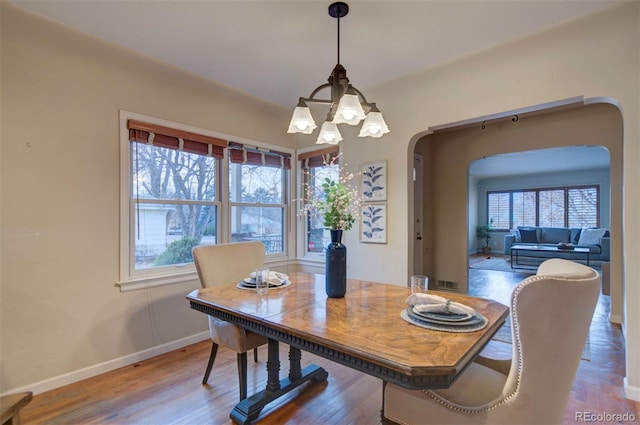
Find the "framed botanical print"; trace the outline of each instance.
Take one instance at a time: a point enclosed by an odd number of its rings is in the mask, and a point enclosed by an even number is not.
[[[371,203],[363,203],[361,206],[360,229],[360,241],[370,243],[387,243],[387,203]]]
[[[368,202],[385,201],[387,198],[387,165],[385,160],[381,161],[363,164],[361,169],[362,183],[362,189],[361,194],[364,202]]]

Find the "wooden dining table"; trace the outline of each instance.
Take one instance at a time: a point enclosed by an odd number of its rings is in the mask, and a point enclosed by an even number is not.
[[[353,279],[348,279],[345,298],[328,298],[325,291],[325,275],[293,272],[289,277],[292,283],[288,286],[269,290],[268,295],[259,295],[254,291],[238,288],[237,283],[195,290],[187,296],[191,308],[268,337],[267,383],[265,389],[241,401],[233,409],[229,417],[236,423],[247,424],[256,420],[265,405],[306,382],[324,382],[328,376],[327,370],[313,364],[301,367],[302,350],[410,389],[441,388],[449,387],[501,327],[508,313],[508,307],[495,301],[448,292],[428,291],[473,308],[488,320],[486,328],[473,332],[459,333],[431,330],[413,325],[403,320],[399,315],[407,307],[406,300],[411,293],[408,287]],[[289,346],[289,375],[280,379],[279,346],[281,342]]]

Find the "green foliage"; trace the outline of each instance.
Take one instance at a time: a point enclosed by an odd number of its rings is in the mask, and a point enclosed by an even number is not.
[[[342,183],[337,183],[331,179],[325,177],[325,181],[322,185],[322,189],[326,199],[319,201],[316,206],[321,212],[324,220],[324,226],[331,229],[346,230],[350,230],[355,220],[355,216],[357,209],[357,193]]]
[[[204,231],[204,235],[207,236],[216,236],[217,226],[215,221],[207,224]]]
[[[200,244],[200,239],[195,237],[183,236],[181,239],[171,242],[163,253],[158,257],[154,263],[154,266],[158,266],[178,264],[193,262],[192,248]]]
[[[476,234],[477,238],[485,240],[485,247],[489,247],[489,240],[491,237],[490,233],[491,229],[491,225],[480,225],[476,227]]]

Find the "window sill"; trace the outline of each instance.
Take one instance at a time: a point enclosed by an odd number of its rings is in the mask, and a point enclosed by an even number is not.
[[[126,280],[116,282],[115,286],[119,287],[121,292],[127,292],[175,284],[179,284],[194,281],[198,282],[198,275],[196,271],[190,271],[190,272],[168,275],[150,276],[138,278],[133,278]]]
[[[297,259],[298,263],[303,264],[307,263],[312,265],[325,264],[325,257],[323,256],[303,256],[305,257],[300,257]]]
[[[142,277],[136,277],[116,282],[115,286],[119,287],[121,292],[128,292],[145,289],[176,284],[180,284],[190,282],[196,282],[199,286],[199,278],[196,270],[181,273],[160,275],[153,275]],[[266,257],[264,265],[270,267],[285,267],[290,265],[292,261],[285,257],[279,258],[270,258]],[[298,259],[297,262],[302,265],[315,266],[320,266],[324,267],[324,258],[319,258],[315,259]]]

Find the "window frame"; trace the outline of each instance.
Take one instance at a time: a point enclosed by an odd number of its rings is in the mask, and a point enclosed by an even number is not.
[[[239,141],[251,146],[268,149],[276,149],[294,156],[294,150],[287,148],[244,139],[170,121],[119,109],[119,135],[120,175],[119,197],[120,201],[119,250],[119,275],[116,284],[121,292],[125,292],[153,287],[189,282],[198,279],[194,263],[182,264],[135,271],[135,245],[132,238],[135,231],[135,204],[132,200],[133,191],[131,187],[132,171],[129,135],[127,125],[128,120],[137,120],[174,129],[222,139]],[[231,204],[229,196],[229,159],[228,149],[224,148],[224,158],[216,160],[216,198],[214,202],[218,210],[217,225],[218,243],[228,243],[231,239]],[[264,262],[275,265],[279,262],[286,262],[290,257],[291,245],[289,236],[292,226],[290,210],[292,205],[290,193],[292,170],[286,169],[283,175],[283,203],[284,207],[283,226],[284,248],[282,253],[268,255]]]
[[[226,193],[225,199],[228,205],[227,212],[228,219],[224,222],[227,226],[226,240],[231,241],[232,237],[231,220],[233,207],[250,207],[281,208],[283,212],[283,221],[282,226],[283,230],[282,241],[283,251],[278,253],[266,253],[265,262],[276,260],[283,260],[288,258],[288,254],[290,221],[290,210],[289,206],[290,192],[291,170],[283,168],[281,184],[282,188],[281,203],[277,204],[255,203],[231,201],[229,186],[229,178],[231,171],[231,163],[226,150],[224,162],[227,169],[225,175],[226,176],[224,189]],[[236,164],[240,166],[245,164]]]
[[[504,190],[494,190],[486,192],[486,204],[485,213],[487,222],[491,221],[490,214],[490,206],[489,199],[491,194],[509,194],[509,228],[505,229],[496,227],[491,229],[494,231],[500,231],[509,232],[514,226],[513,195],[516,193],[535,192],[535,224],[531,226],[540,227],[540,196],[541,192],[563,191],[563,201],[564,205],[563,218],[564,224],[562,227],[569,227],[569,193],[571,190],[590,189],[595,189],[596,193],[596,222],[595,226],[599,228],[601,219],[600,215],[600,205],[601,199],[600,184],[587,184],[585,185],[576,185],[557,187],[524,188]]]

